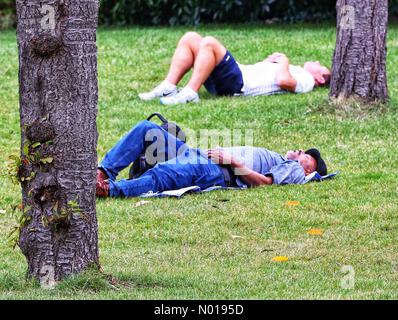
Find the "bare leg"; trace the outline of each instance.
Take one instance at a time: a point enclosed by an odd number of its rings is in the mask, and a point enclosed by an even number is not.
[[[187,86],[196,92],[198,92],[200,88],[203,84],[208,78],[217,65],[221,62],[225,55],[227,50],[218,40],[213,37],[204,37],[200,43],[199,48],[194,64],[193,73],[191,78]]]
[[[182,78],[193,66],[198,53],[199,52],[200,44],[203,38],[202,36],[195,32],[188,32],[181,38],[174,53],[168,75],[167,74],[166,80],[175,85],[177,85]]]

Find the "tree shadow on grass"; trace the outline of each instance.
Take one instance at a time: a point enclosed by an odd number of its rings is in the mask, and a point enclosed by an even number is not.
[[[60,283],[57,287],[58,294],[65,296],[83,295],[92,294],[122,299],[139,299],[168,298],[177,296],[181,294],[191,296],[192,292],[187,294],[187,289],[195,291],[201,286],[208,287],[201,280],[201,284],[194,280],[181,276],[150,274],[118,273],[114,275],[106,275],[101,273],[91,274],[84,273],[70,278]]]
[[[114,277],[112,277],[112,283],[116,288],[121,289],[127,289],[150,290],[156,289],[160,290],[164,289],[169,290],[173,289],[190,288],[197,287],[198,283],[185,277],[181,276],[162,275],[156,274],[132,274],[127,273],[123,274],[118,274]]]
[[[371,119],[379,117],[391,111],[391,106],[387,103],[376,103],[366,104],[355,100],[345,101],[344,103],[336,102],[332,102],[327,99],[325,99],[316,104],[312,104],[308,105],[307,114],[317,114],[334,116],[338,120],[354,120],[358,121]]]
[[[179,277],[167,275],[149,274],[129,274],[131,273],[112,275],[106,274],[97,270],[89,269],[80,274],[72,276],[58,283],[54,290],[50,290],[54,293],[54,296],[60,295],[72,296],[78,294],[94,294],[102,292],[113,292],[133,290],[167,290],[197,287],[198,283],[190,280],[184,277]],[[37,280],[33,279],[28,279],[24,274],[18,274],[6,273],[0,276],[0,292],[5,292],[19,294],[29,293],[29,291],[41,290],[45,291]]]

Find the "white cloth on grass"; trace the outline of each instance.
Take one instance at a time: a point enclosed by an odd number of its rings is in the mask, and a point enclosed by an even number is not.
[[[179,198],[186,194],[193,193],[199,193],[208,192],[216,190],[243,190],[248,188],[246,187],[238,187],[234,188],[228,187],[215,186],[204,189],[202,189],[198,186],[193,186],[175,190],[168,190],[168,191],[153,193],[155,192],[149,192],[141,195],[140,197],[146,198],[159,197],[174,197]],[[318,172],[314,172],[306,177],[306,183],[314,181],[323,181],[332,178],[338,174],[339,172],[332,173],[325,176],[321,176]]]

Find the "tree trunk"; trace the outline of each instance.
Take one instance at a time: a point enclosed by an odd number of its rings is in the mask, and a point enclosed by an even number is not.
[[[98,138],[96,123],[98,97],[96,32],[99,4],[98,0],[17,0],[19,63],[21,142],[21,163],[18,175],[22,185],[23,211],[20,228],[19,245],[28,262],[28,276],[36,278],[44,285],[51,286],[66,276],[80,272],[91,265],[99,266],[97,224],[95,205],[95,185],[97,161],[96,147]]]
[[[337,13],[337,38],[335,51],[333,61],[333,68],[331,80],[330,96],[332,100],[343,101],[350,99],[358,100],[364,103],[381,102],[385,102],[388,98],[386,71],[386,41],[388,18],[388,0],[338,0],[336,5]]]

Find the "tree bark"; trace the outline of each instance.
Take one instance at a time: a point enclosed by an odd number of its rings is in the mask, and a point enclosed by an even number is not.
[[[23,215],[20,228],[19,245],[28,262],[28,276],[38,279],[42,284],[50,286],[69,275],[81,272],[91,265],[99,266],[97,224],[95,205],[95,187],[97,160],[96,150],[98,137],[96,123],[98,95],[96,34],[99,4],[98,0],[17,0],[17,31],[19,51],[20,115],[21,131],[21,163],[18,175],[22,185]]]
[[[388,98],[386,71],[386,54],[387,52],[386,41],[388,18],[388,0],[338,0],[336,5],[337,13],[337,38],[333,61],[333,68],[331,80],[330,96],[332,100],[343,101],[350,99],[358,100],[363,103],[386,102]]]

